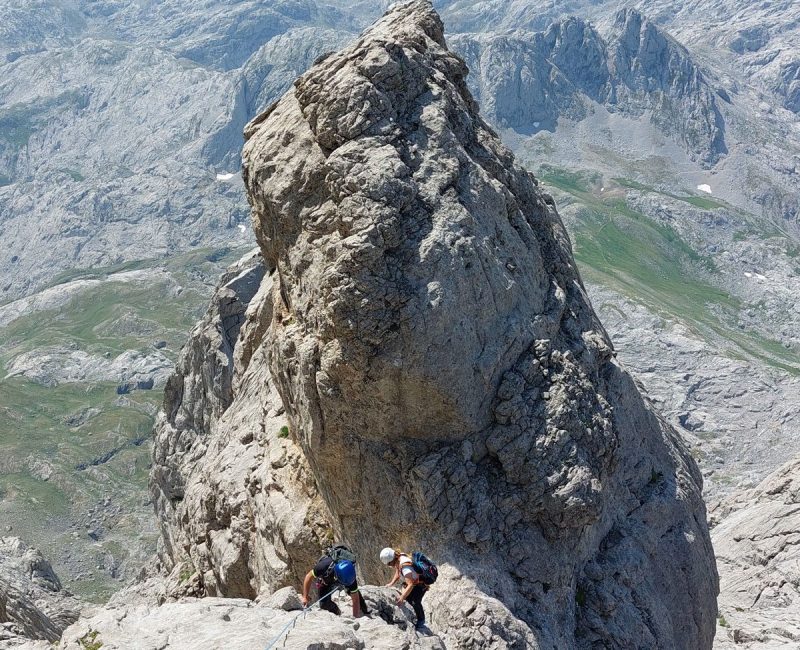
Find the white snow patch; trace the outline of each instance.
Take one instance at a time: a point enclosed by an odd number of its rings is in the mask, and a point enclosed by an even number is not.
[[[767,277],[759,273],[756,273],[755,275],[757,279],[764,281],[767,280]]]
[[[238,229],[242,232],[245,232],[246,228],[244,225],[240,224],[237,225]]]
[[[743,274],[748,278],[752,278],[752,273],[746,272]]]
[[[540,122],[534,122],[533,124],[534,128],[538,128],[540,126]]]
[[[698,190],[709,194],[713,194],[712,193],[711,187],[707,184],[700,184],[696,186]]]
[[[216,179],[220,181],[227,181],[233,178],[236,175],[233,173],[217,173],[216,175]]]
[[[603,187],[601,187],[600,190],[601,193],[604,192],[605,188]]]

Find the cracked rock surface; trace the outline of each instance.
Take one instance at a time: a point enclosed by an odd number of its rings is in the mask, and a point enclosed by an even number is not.
[[[710,514],[713,522],[722,520],[713,530],[712,537],[717,556],[720,578],[720,623],[715,648],[733,648],[796,647],[800,640],[800,458],[795,458],[772,474],[755,488],[734,495],[715,507]]]
[[[243,649],[267,648],[275,640],[277,648],[337,650],[445,650],[442,640],[435,635],[418,633],[413,629],[411,607],[400,609],[391,606],[389,589],[367,588],[363,594],[373,612],[372,616],[355,619],[347,612],[349,597],[339,595],[339,605],[346,612],[340,618],[314,607],[304,615],[300,612],[236,598],[187,598],[161,606],[142,604],[126,607],[108,607],[90,618],[83,619],[65,631],[58,650],[83,650],[90,642],[105,650],[195,650],[199,648],[239,648]]]
[[[171,573],[166,598],[187,594],[253,598],[298,581],[327,539],[343,540],[357,552],[364,582],[377,585],[388,579],[375,551],[388,543],[404,548],[424,548],[440,563],[441,577],[426,599],[431,627],[447,648],[711,647],[715,627],[717,582],[697,467],[673,429],[651,409],[618,361],[607,335],[592,309],[572,258],[570,242],[553,203],[486,126],[466,86],[467,67],[445,44],[441,22],[427,1],[398,5],[350,47],[322,58],[288,92],[247,127],[243,171],[262,260],[253,257],[226,275],[170,379],[156,434],[151,485],[162,526],[162,564]],[[231,277],[252,278],[233,288]]]
[[[229,268],[216,289],[206,316],[194,329],[165,390],[165,405],[156,423],[150,486],[161,530],[160,561],[173,578],[159,598],[201,594],[253,598],[266,589],[299,581],[319,555],[324,526],[323,507],[306,460],[289,436],[285,411],[270,376],[262,343],[270,317],[276,288],[273,274],[266,271],[261,256],[256,251]]]
[[[0,648],[15,648],[30,639],[36,640],[57,641],[65,628],[78,619],[82,604],[70,594],[62,589],[61,584],[50,564],[38,550],[28,547],[17,537],[0,537]]]

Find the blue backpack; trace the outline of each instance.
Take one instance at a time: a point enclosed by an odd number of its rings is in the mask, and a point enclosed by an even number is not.
[[[420,577],[420,580],[427,585],[431,585],[435,583],[438,577],[438,570],[436,565],[426,556],[422,553],[417,551],[412,554],[412,559],[413,567]]]

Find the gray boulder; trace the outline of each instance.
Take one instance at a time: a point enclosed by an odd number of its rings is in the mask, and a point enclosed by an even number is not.
[[[59,580],[49,563],[39,551],[24,544],[18,537],[1,537],[0,542],[0,647],[15,647],[27,639],[57,641],[64,629],[78,619],[83,604],[67,592],[63,591]]]

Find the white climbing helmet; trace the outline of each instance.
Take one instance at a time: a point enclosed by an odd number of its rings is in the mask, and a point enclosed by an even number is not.
[[[380,559],[384,564],[388,564],[392,562],[395,558],[395,552],[393,548],[387,547],[381,550],[380,555]]]

